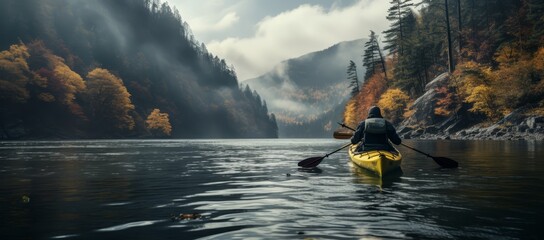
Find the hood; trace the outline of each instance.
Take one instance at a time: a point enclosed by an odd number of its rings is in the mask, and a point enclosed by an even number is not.
[[[369,110],[367,119],[368,118],[383,118],[382,114],[381,116],[381,111],[379,107],[375,106],[372,106]]]

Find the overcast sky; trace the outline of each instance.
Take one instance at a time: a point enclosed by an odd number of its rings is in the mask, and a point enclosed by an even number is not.
[[[234,65],[240,81],[256,77],[270,70],[281,61],[303,55],[307,53],[324,49],[339,42],[367,37],[372,29],[379,34],[389,26],[389,22],[385,18],[390,2],[385,0],[247,0],[167,0],[179,10],[184,21],[188,22],[197,40],[206,44],[209,51],[218,56],[225,59],[229,65]]]

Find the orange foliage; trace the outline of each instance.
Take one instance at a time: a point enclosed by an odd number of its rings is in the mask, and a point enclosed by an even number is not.
[[[359,122],[363,120],[367,117],[368,109],[372,106],[376,105],[381,95],[385,92],[386,88],[386,82],[384,76],[381,74],[375,74],[364,83],[359,93],[352,98],[348,103],[344,112],[344,123],[351,126],[356,126]]]
[[[88,73],[87,78],[87,93],[90,99],[93,116],[98,119],[105,121],[104,124],[111,124],[119,129],[126,129],[130,130],[134,128],[135,122],[128,112],[134,110],[134,106],[131,102],[130,97],[131,96],[121,80],[105,69],[97,68]]]
[[[169,120],[169,116],[168,113],[162,113],[161,114],[160,109],[153,109],[153,110],[147,118],[146,123],[146,127],[151,130],[158,130],[164,134],[169,136],[171,134],[172,128]]]
[[[64,59],[54,54],[44,46],[43,42],[38,41],[32,43],[29,45],[33,60],[39,63],[42,67],[37,72],[37,79],[40,79],[44,82],[43,87],[46,87],[45,94],[49,97],[45,98],[41,97],[40,100],[51,101],[57,100],[63,104],[69,106],[73,104],[77,94],[85,90],[85,83],[80,75],[73,71],[66,64]],[[54,95],[54,99],[50,97]]]
[[[450,116],[457,106],[458,101],[455,93],[452,89],[442,86],[444,87],[436,88],[435,90],[437,93],[437,97],[438,99],[435,105],[434,114],[440,116]]]

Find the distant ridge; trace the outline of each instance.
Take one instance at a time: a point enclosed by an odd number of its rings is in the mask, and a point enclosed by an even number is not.
[[[243,82],[258,92],[267,103],[269,111],[275,114],[277,118],[281,137],[286,125],[309,123],[318,120],[328,122],[320,118],[327,113],[331,116],[330,112],[340,107],[343,108],[343,103],[349,98],[349,82],[346,75],[346,71],[349,61],[352,60],[357,64],[360,77],[364,71],[361,61],[361,56],[364,50],[364,38],[349,41],[341,42],[323,50],[306,54],[299,57],[283,61],[274,67],[271,71],[260,76]],[[307,130],[304,132],[313,132]]]

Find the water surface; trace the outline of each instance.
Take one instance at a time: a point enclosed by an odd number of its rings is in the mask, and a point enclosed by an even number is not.
[[[382,180],[350,164],[345,150],[323,160],[318,169],[304,170],[297,167],[297,162],[307,157],[325,154],[343,145],[344,141],[319,139],[282,139],[278,140],[155,140],[107,141],[33,141],[0,143],[0,238],[5,239],[214,239],[359,239],[542,239],[543,235],[539,228],[540,216],[544,215],[542,187],[544,183],[544,142],[534,141],[406,141],[410,145],[437,156],[447,156],[461,163],[458,169],[440,169],[433,160],[405,148],[399,147],[404,156],[401,172]],[[181,214],[194,214],[195,219],[175,218]]]

